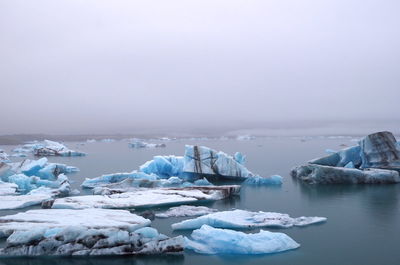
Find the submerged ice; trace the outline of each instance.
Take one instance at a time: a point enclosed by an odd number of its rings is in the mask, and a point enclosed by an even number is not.
[[[286,228],[294,226],[304,226],[317,223],[325,222],[327,219],[323,217],[303,217],[293,218],[286,214],[271,212],[254,212],[242,210],[233,210],[231,211],[222,211],[201,216],[193,219],[185,220],[181,222],[173,224],[172,227],[174,230],[195,229],[199,228],[203,225],[207,225],[218,228],[243,229],[248,229],[260,227],[273,227]]]
[[[204,224],[201,228],[193,231],[190,239],[185,237],[185,249],[194,251],[203,254],[244,254],[248,255],[263,254],[269,254],[276,253],[298,248],[300,245],[284,233],[271,232],[262,230],[258,233],[248,234],[242,232],[225,229],[214,228]]]

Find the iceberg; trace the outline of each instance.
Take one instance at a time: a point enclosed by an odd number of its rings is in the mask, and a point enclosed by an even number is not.
[[[396,183],[400,182],[399,178],[400,166],[400,152],[398,144],[392,133],[388,132],[379,132],[369,135],[363,138],[359,141],[359,145],[343,149],[324,157],[311,160],[305,165],[295,167],[291,172],[292,176],[305,182],[312,184],[331,184],[335,183],[354,184],[368,184],[391,183]]]
[[[8,162],[10,161],[9,158],[8,154],[4,151],[0,149],[0,162]]]
[[[144,228],[133,231],[127,231],[122,229],[110,228],[103,229],[95,228],[89,229],[79,226],[71,226],[59,228],[36,228],[29,231],[17,231],[11,234],[7,239],[6,246],[0,250],[0,256],[81,256],[124,255],[142,255],[172,253],[178,253],[183,251],[184,247],[184,238],[181,236],[170,238],[162,234],[159,234],[157,230],[150,228]]]
[[[86,178],[81,185],[84,188],[94,188],[96,187],[114,183],[118,183],[128,179],[140,180],[144,180],[153,181],[158,179],[157,175],[151,174],[147,174],[143,172],[139,172],[135,170],[129,173],[116,173],[103,175],[99,177],[90,179],[91,178]]]
[[[236,137],[237,140],[242,141],[247,141],[256,139],[256,137],[251,135],[240,135]]]
[[[239,162],[232,157],[223,152],[218,152],[210,148],[202,146],[198,146],[186,145],[185,149],[184,162],[183,172],[199,174],[213,175],[224,178],[235,179],[241,179],[241,180],[252,177],[256,176],[248,170],[243,164],[243,158],[239,158],[243,156],[236,155],[236,159],[239,159]]]
[[[6,237],[17,231],[29,231],[33,229],[44,228],[46,229],[63,228],[70,226],[76,226],[87,229],[92,228],[102,229],[111,228],[123,229],[129,231],[133,231],[139,228],[147,226],[151,224],[151,221],[126,210],[119,210],[97,209],[94,208],[90,209],[79,210],[63,209],[46,209],[30,210],[25,212],[21,212],[13,215],[9,215],[0,217],[0,237]]]
[[[296,167],[291,171],[291,175],[296,178],[310,184],[373,184],[392,183],[396,183],[400,182],[399,172],[393,170],[377,169],[369,168],[371,169],[360,170],[355,168],[337,167],[310,164],[308,165],[300,166]]]
[[[44,140],[42,146],[40,147],[35,147],[33,150],[34,155],[37,156],[85,156],[86,154],[82,152],[71,150],[69,149],[64,145],[60,143],[53,141],[48,140]]]
[[[361,168],[371,168],[394,169],[400,171],[400,151],[398,148],[396,140],[392,133],[388,132],[376,132],[378,133],[371,134],[362,139],[359,143],[361,147],[361,159],[362,161]]]
[[[317,223],[325,222],[327,219],[324,217],[303,217],[293,218],[286,214],[271,212],[254,212],[242,210],[234,210],[230,211],[223,211],[204,215],[194,219],[185,220],[178,223],[172,224],[172,230],[186,230],[199,228],[203,225],[207,225],[218,228],[241,229],[248,229],[264,227],[270,227],[287,228],[295,226],[304,226]]]
[[[15,195],[2,195],[0,198],[2,202],[0,205],[0,210],[20,209],[23,208],[36,205],[39,205],[44,202],[53,198],[52,194],[50,194],[47,192],[43,194],[37,194]]]
[[[183,178],[188,178],[183,171],[185,161],[183,157],[171,155],[169,156],[154,156],[153,159],[140,166],[140,171],[149,174],[154,174],[162,178],[168,178],[173,176],[177,176]]]
[[[89,143],[93,143],[97,141],[94,139],[89,139],[85,142]]]
[[[114,139],[105,138],[107,139],[102,139],[101,142],[109,143],[117,141]]]
[[[282,183],[282,176],[278,175],[273,175],[269,177],[254,176],[256,177],[247,178],[244,182],[244,184],[249,185],[257,186],[266,185],[281,185]]]
[[[268,254],[276,253],[295,249],[300,247],[300,245],[284,233],[276,233],[262,230],[258,233],[251,234],[225,229],[214,228],[204,224],[200,229],[194,230],[191,235],[191,239],[185,237],[185,249],[194,251],[203,254],[243,254],[247,255]]]
[[[98,208],[105,208],[114,209],[127,208],[150,207],[166,205],[176,205],[201,201],[210,201],[223,199],[238,194],[240,190],[240,186],[234,185],[229,185],[225,186],[211,186],[176,188],[137,189],[137,190],[107,195],[96,195],[78,196],[62,198],[58,198],[53,201],[52,208],[59,209],[75,209]]]
[[[134,139],[133,138],[129,144],[130,147],[135,149],[148,148],[162,148],[167,146],[163,143],[155,144],[157,143],[148,143],[139,139],[135,139],[137,138]]]
[[[217,209],[214,209],[203,206],[182,205],[182,206],[175,207],[171,207],[170,209],[165,212],[161,213],[156,213],[155,216],[159,218],[180,217],[188,217],[199,216],[209,214],[217,211]]]

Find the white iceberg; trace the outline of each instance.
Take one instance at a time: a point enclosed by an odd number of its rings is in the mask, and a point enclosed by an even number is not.
[[[44,140],[41,147],[35,147],[33,150],[34,155],[39,156],[85,156],[86,154],[82,152],[72,150],[68,148],[64,145],[58,142],[48,140]]]
[[[39,205],[44,202],[53,198],[53,195],[47,192],[43,194],[37,194],[15,195],[4,195],[0,197],[1,200],[0,209],[1,210],[19,209],[31,206],[38,205]]]
[[[242,141],[247,141],[256,139],[256,137],[251,135],[240,135],[236,137],[237,140]]]
[[[149,207],[165,205],[176,205],[201,201],[210,201],[223,199],[238,194],[240,190],[240,186],[234,185],[228,186],[193,187],[181,188],[168,188],[146,189],[138,189],[134,191],[125,192],[108,195],[96,195],[78,196],[55,199],[51,208],[75,209],[98,208],[112,208],[116,209],[121,208],[126,208]]]
[[[217,211],[217,209],[214,209],[203,206],[182,205],[182,206],[175,207],[171,207],[170,209],[165,212],[161,213],[156,213],[155,216],[159,218],[180,217],[189,217],[200,216],[212,213]]]
[[[218,228],[241,229],[249,229],[263,227],[270,227],[287,228],[295,226],[304,226],[317,223],[325,222],[327,219],[324,217],[304,217],[293,218],[286,214],[271,212],[254,212],[242,210],[234,210],[230,211],[225,211],[208,214],[197,218],[182,221],[178,223],[172,224],[172,230],[182,230],[195,229],[199,228],[203,225],[207,225]]]
[[[262,230],[258,233],[251,234],[225,229],[214,228],[206,225],[203,225],[200,229],[194,230],[191,235],[191,239],[185,237],[185,249],[194,251],[203,254],[243,254],[247,255],[268,254],[276,253],[291,250],[300,247],[300,245],[284,233],[276,233]]]
[[[255,186],[268,185],[281,185],[283,180],[282,176],[278,175],[273,175],[269,177],[254,176],[256,177],[247,178],[244,182],[244,184]]]
[[[0,162],[8,162],[10,161],[9,158],[8,154],[4,151],[0,149]]]
[[[102,139],[101,142],[109,143],[117,141],[115,139],[105,138],[107,139]]]
[[[167,146],[163,143],[148,143],[139,139],[134,138],[133,140],[132,138],[129,144],[129,147],[136,149],[147,148],[162,148]]]
[[[151,181],[156,180],[158,179],[157,175],[151,174],[147,174],[143,172],[139,172],[135,170],[129,173],[116,173],[103,175],[99,177],[93,178],[86,178],[81,185],[84,188],[92,188],[109,184],[118,183],[127,179],[143,180],[147,180]]]
[[[116,228],[131,231],[151,224],[151,221],[135,214],[133,214],[126,210],[119,210],[97,209],[91,208],[93,209],[76,210],[66,209],[48,209],[30,210],[25,212],[21,212],[13,215],[9,215],[0,217],[0,236],[3,237],[8,236],[16,231],[30,231],[31,229],[42,228],[64,228],[70,226],[78,226],[86,229],[91,228],[103,229],[106,228]]]
[[[9,195],[16,195],[17,193],[18,185],[14,183],[9,183],[1,181],[0,182],[0,196]]]

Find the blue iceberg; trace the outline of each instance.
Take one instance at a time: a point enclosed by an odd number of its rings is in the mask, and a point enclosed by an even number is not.
[[[268,254],[276,253],[295,249],[301,247],[298,243],[284,233],[275,233],[262,230],[258,233],[251,234],[225,229],[214,228],[204,224],[200,229],[194,230],[191,235],[191,239],[185,237],[185,249],[194,251],[203,254],[243,254],[247,255]]]
[[[255,186],[270,185],[281,185],[283,180],[282,176],[278,175],[273,175],[269,177],[254,176],[256,177],[247,178],[244,182],[244,184],[249,185]]]

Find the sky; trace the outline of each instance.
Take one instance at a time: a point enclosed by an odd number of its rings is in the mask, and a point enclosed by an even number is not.
[[[397,122],[400,96],[400,15],[400,0],[375,1],[367,0],[159,0],[128,1],[76,0],[0,0],[0,134],[25,133],[77,134],[82,133],[128,133],[140,130],[173,130],[260,127],[279,124],[290,126],[313,122],[348,121],[353,127],[362,122],[388,121]]]

